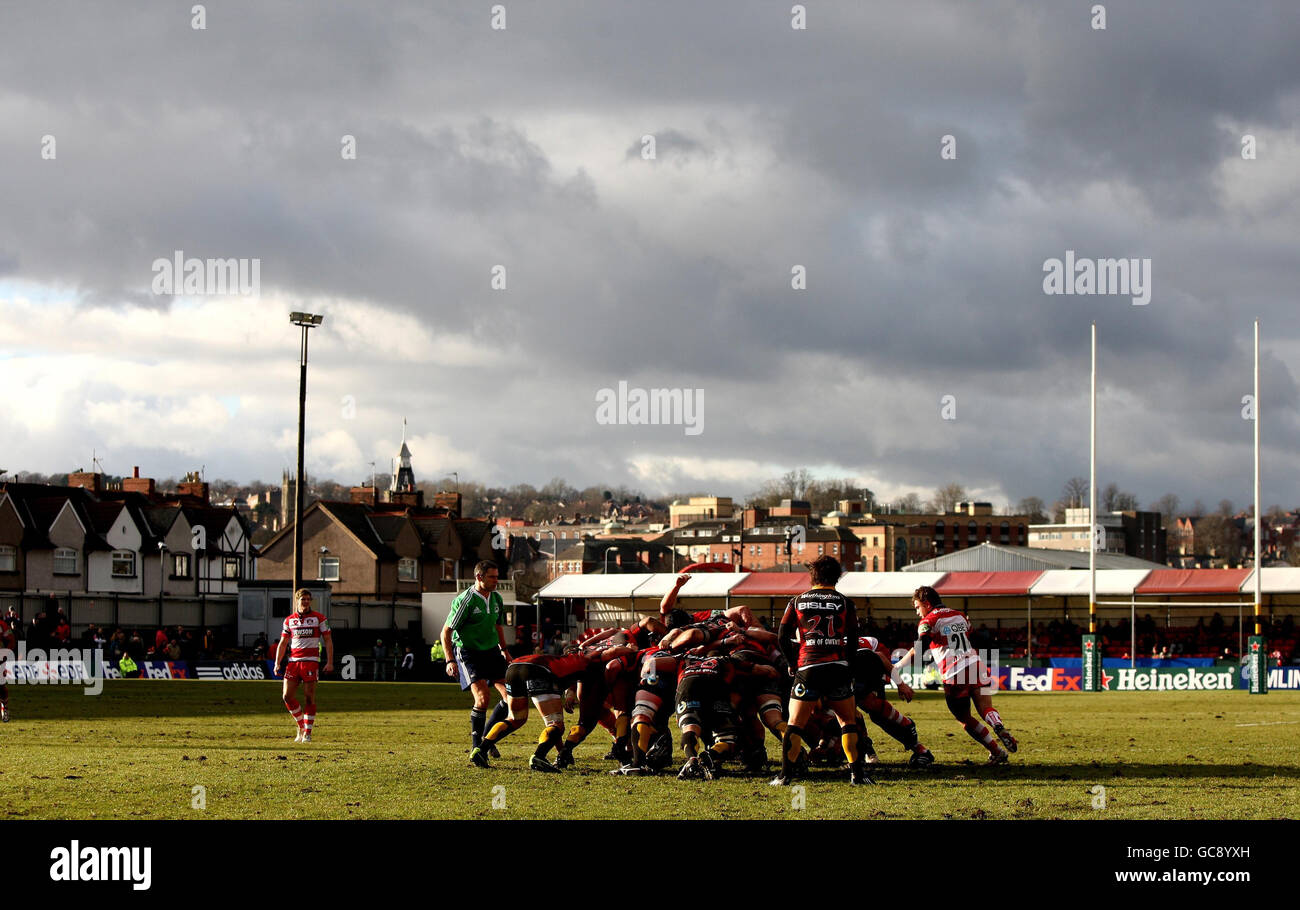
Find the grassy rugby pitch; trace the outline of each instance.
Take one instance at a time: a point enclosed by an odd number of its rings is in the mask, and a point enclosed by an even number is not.
[[[534,711],[526,728],[506,739],[491,771],[468,765],[468,699],[452,684],[323,682],[314,743],[294,744],[292,723],[279,700],[279,682],[108,681],[99,697],[70,686],[10,686],[12,722],[0,727],[0,817],[73,819],[352,818],[415,819],[489,818],[732,819],[912,818],[1221,819],[1297,818],[1300,809],[1300,695],[1286,691],[1253,698],[1242,692],[1155,692],[1076,694],[1003,694],[996,703],[1021,745],[1010,766],[984,767],[985,754],[949,716],[940,697],[924,692],[907,709],[940,762],[930,770],[906,771],[903,750],[872,726],[882,764],[873,771],[878,787],[849,788],[846,772],[815,768],[800,791],[769,787],[768,776],[680,782],[673,775],[634,779],[610,776],[609,735],[599,729],[576,751],[577,767],[557,776],[525,770],[541,724]]]

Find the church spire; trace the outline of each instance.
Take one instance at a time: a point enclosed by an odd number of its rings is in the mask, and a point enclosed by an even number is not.
[[[390,488],[390,492],[404,492],[416,490],[411,460],[411,453],[406,443],[406,421],[404,417],[403,421],[402,440]]]

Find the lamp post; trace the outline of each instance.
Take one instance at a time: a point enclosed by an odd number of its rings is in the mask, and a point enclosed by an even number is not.
[[[167,549],[165,542],[159,541],[157,545],[159,553],[160,563],[160,575],[159,608],[158,624],[161,628],[163,621],[164,588],[165,572],[165,562]]]
[[[549,529],[538,529],[539,541],[541,533],[546,533],[551,535],[553,543],[552,552],[553,559],[549,561],[550,565],[548,573],[552,578],[556,576],[556,572],[558,567],[558,538],[555,532]]]
[[[301,328],[299,405],[298,418],[297,459],[297,473],[295,482],[294,533],[294,558],[292,582],[292,590],[296,591],[300,587],[302,578],[302,550],[301,525],[304,497],[303,482],[304,464],[305,403],[308,354],[308,333],[310,329],[319,326],[323,320],[322,315],[299,312],[290,312],[290,321]]]

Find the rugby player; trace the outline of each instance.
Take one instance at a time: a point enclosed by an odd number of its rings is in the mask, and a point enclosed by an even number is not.
[[[857,622],[854,602],[834,589],[842,573],[840,561],[826,554],[807,564],[814,587],[790,600],[778,631],[779,644],[791,667],[796,668],[789,706],[789,718],[783,742],[781,772],[771,782],[775,787],[791,783],[802,746],[803,725],[824,700],[841,723],[841,745],[850,766],[850,784],[875,783],[866,773],[858,745],[858,715],[854,699],[851,660],[856,650]],[[795,650],[796,634],[798,639],[797,655]]]
[[[657,738],[667,734],[669,706],[674,695],[680,660],[679,656],[661,647],[654,647],[643,651],[638,683],[631,715],[632,734],[630,738],[631,761],[610,773],[636,775],[652,773],[649,755]]]
[[[557,768],[564,769],[574,764],[573,751],[597,725],[606,726],[617,742],[618,731],[617,720],[610,706],[609,701],[614,684],[637,652],[635,645],[628,643],[622,630],[615,629],[611,634],[598,635],[582,644],[580,650],[592,660],[589,666],[578,676],[576,688],[578,719],[557,751],[555,763]],[[624,724],[631,726],[625,715]],[[622,693],[625,700],[627,696],[625,688]]]
[[[497,743],[526,723],[531,699],[544,719],[544,727],[536,748],[529,761],[529,769],[542,772],[558,773],[562,770],[545,759],[551,748],[559,748],[563,734],[564,694],[576,681],[577,676],[589,667],[594,658],[590,654],[574,651],[557,656],[547,655],[528,655],[517,659],[508,666],[505,675],[505,686],[509,697],[507,718],[494,725],[487,733],[481,745],[472,750],[469,760],[478,767],[489,768],[488,752]]]
[[[881,652],[879,642],[875,637],[864,636],[858,638],[858,646],[853,663],[855,700],[859,708],[867,714],[873,722],[912,753],[909,763],[909,767],[920,767],[934,764],[933,754],[920,742],[916,723],[893,707],[885,696],[886,681],[893,679],[903,700],[910,702],[914,696],[912,688],[900,679],[897,669]],[[865,735],[865,723],[860,720],[864,735],[863,751],[869,764],[878,760],[870,740]]]
[[[918,646],[928,646],[942,677],[945,700],[951,713],[969,735],[989,751],[989,765],[1008,762],[1008,753],[1017,751],[1018,742],[1005,728],[1001,718],[991,702],[992,681],[987,668],[969,641],[970,624],[962,613],[944,605],[932,586],[920,586],[913,593],[913,605],[919,619],[917,642],[899,662],[902,666],[913,660]],[[970,709],[972,700],[979,713],[992,728],[992,732],[972,716]]]
[[[510,657],[505,650],[503,625],[504,603],[496,589],[499,579],[499,569],[493,561],[483,559],[475,567],[475,584],[456,597],[441,633],[441,642],[445,654],[450,655],[445,670],[449,677],[461,679],[462,689],[469,688],[473,698],[471,712],[471,751],[480,746],[485,730],[504,720],[508,713],[508,697],[503,679]],[[500,699],[489,720],[487,706],[493,686],[500,693]]]
[[[679,779],[703,778],[711,781],[721,774],[723,761],[735,750],[737,736],[735,711],[731,699],[731,688],[738,675],[745,673],[775,676],[775,668],[753,663],[741,656],[715,653],[687,654],[680,659],[676,697],[676,710],[686,761],[679,774]],[[712,735],[714,742],[706,751],[699,753],[699,743],[706,730]]]
[[[701,623],[713,618],[723,617],[735,623],[737,627],[746,628],[756,624],[750,608],[746,605],[740,605],[722,610],[709,610],[690,612],[675,607],[679,591],[692,576],[688,573],[681,573],[674,579],[674,587],[665,594],[660,603],[660,617],[669,630],[696,623]]]
[[[319,676],[320,647],[323,640],[326,651],[326,660],[323,672],[333,671],[334,646],[328,620],[323,614],[311,610],[312,595],[306,588],[300,588],[295,594],[295,612],[285,619],[275,658],[275,675],[284,674],[282,700],[299,729],[294,742],[310,743],[316,712],[315,692]],[[303,703],[299,704],[296,697],[300,684],[303,691]],[[284,667],[286,652],[288,653],[288,667]]]
[[[9,653],[0,656],[0,722],[9,722],[10,718],[8,710],[8,685],[3,682],[4,676],[4,665],[9,659]],[[12,653],[16,647],[16,636],[14,632],[4,620],[0,618],[0,647]]]
[[[623,631],[620,640],[635,648],[634,652],[619,657],[606,665],[610,689],[608,703],[614,719],[614,743],[605,759],[612,759],[624,764],[631,762],[634,757],[631,745],[631,718],[642,655],[659,642],[668,629],[658,618],[648,616]]]

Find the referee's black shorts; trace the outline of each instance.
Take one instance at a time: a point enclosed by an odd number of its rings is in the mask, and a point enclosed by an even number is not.
[[[470,683],[480,680],[485,680],[491,683],[504,679],[506,671],[506,662],[500,650],[496,648],[484,650],[477,650],[465,648],[458,649],[459,658]]]

